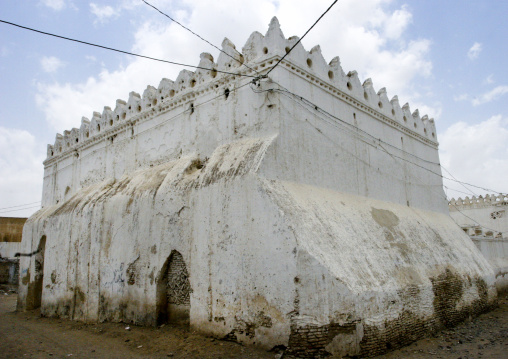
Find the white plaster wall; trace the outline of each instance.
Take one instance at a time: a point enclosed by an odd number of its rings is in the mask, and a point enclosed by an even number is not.
[[[254,135],[258,136],[273,132],[278,122],[266,116],[260,124],[252,114],[262,115],[264,111],[259,109],[263,104],[248,87],[230,93],[227,99],[222,95],[226,88],[232,88],[246,82],[238,80],[211,90],[196,100],[191,96],[179,101],[171,110],[144,122],[137,122],[120,130],[112,140],[106,135],[91,145],[79,150],[80,156],[64,156],[60,161],[51,161],[46,166],[46,181],[54,181],[53,189],[49,183],[45,183],[43,197],[43,205],[51,205],[64,198],[66,187],[70,188],[69,196],[84,187],[109,178],[120,178],[123,174],[169,161],[191,153],[198,153],[203,159],[209,156],[216,147],[235,138]],[[184,112],[192,103],[197,104],[194,113]],[[215,101],[207,102],[218,96]],[[203,106],[197,105],[204,102]]]
[[[44,271],[43,314],[50,316],[57,315],[85,321],[106,320],[121,320],[142,323],[155,323],[155,282],[163,263],[174,248],[182,253],[188,266],[193,290],[191,297],[191,323],[203,331],[223,335],[253,321],[258,313],[273,317],[273,324],[255,339],[260,345],[287,340],[289,324],[284,314],[292,307],[293,295],[291,290],[294,268],[284,258],[295,250],[295,244],[290,241],[273,204],[269,204],[267,197],[252,201],[260,195],[259,183],[252,179],[225,185],[227,169],[221,166],[241,161],[242,153],[253,146],[258,149],[263,142],[249,140],[242,148],[228,148],[228,152],[211,159],[210,180],[218,182],[200,190],[187,192],[174,186],[185,186],[187,181],[192,185],[192,175],[185,172],[194,159],[188,158],[139,172],[116,183],[104,182],[91,187],[60,206],[53,206],[42,210],[34,217],[24,234],[26,245],[32,240],[32,247],[37,247],[40,237],[47,236]],[[136,283],[128,286],[127,267],[136,263]],[[24,285],[19,297],[28,295]],[[258,159],[253,152],[250,159],[255,164]],[[25,261],[23,266],[32,268],[33,277],[33,265]],[[245,266],[238,267],[240,260]]]
[[[257,173],[265,155],[278,141],[273,136],[262,139],[248,139],[219,147],[201,170],[192,166],[198,155],[187,157],[135,172],[116,181],[105,181],[82,190],[64,203],[43,209],[30,219],[24,233],[24,245],[27,252],[35,250],[41,237],[47,236],[44,271],[43,314],[63,316],[85,321],[108,320],[152,324],[156,321],[156,284],[163,264],[173,250],[179,250],[187,264],[191,283],[191,323],[196,329],[222,337],[232,332],[239,341],[269,347],[279,344],[288,345],[292,323],[324,325],[331,322],[346,324],[356,321],[366,326],[382,326],[386,320],[394,320],[408,310],[424,319],[434,316],[433,280],[448,269],[460,278],[472,278],[471,288],[465,291],[461,305],[468,306],[479,300],[478,281],[486,281],[489,302],[495,297],[491,267],[468,238],[446,215],[417,209],[309,185],[261,178]],[[22,259],[20,301],[27,297],[28,267],[33,277],[34,264],[28,259]],[[407,298],[403,292],[410,286],[420,287],[418,297]],[[354,340],[359,343],[363,337],[359,329]],[[382,212],[381,219],[372,214],[377,210]],[[253,328],[253,336],[247,334],[247,327]],[[130,277],[129,268],[134,268],[134,277]]]
[[[508,203],[505,196],[501,195],[494,196],[490,196],[478,198],[452,199],[450,202],[450,215],[456,223],[466,231],[485,257],[489,260],[495,271],[496,279],[496,285],[499,291],[503,291],[508,290]]]
[[[23,233],[22,252],[35,252],[43,235],[47,236],[41,311],[44,315],[68,317],[86,321],[111,320],[155,325],[157,284],[162,267],[173,250],[180,251],[187,266],[192,287],[190,317],[192,327],[218,336],[233,335],[240,341],[264,346],[287,345],[294,329],[303,325],[357,325],[346,354],[357,355],[365,331],[371,326],[384,331],[387,321],[397,321],[408,311],[422,321],[441,321],[434,305],[435,287],[450,276],[464,292],[452,310],[487,307],[495,298],[493,269],[466,235],[448,218],[438,166],[425,161],[439,162],[434,123],[388,99],[384,90],[374,92],[371,81],[360,84],[356,73],[344,74],[337,58],[327,65],[317,46],[308,52],[301,45],[259,85],[246,86],[251,79],[184,70],[174,82],[163,78],[158,89],[148,87],[143,96],[131,92],[128,101],[117,101],[117,107],[83,120],[81,128],[64,132],[48,150],[42,209],[29,219]],[[295,39],[285,39],[275,20],[265,37],[255,32],[244,47],[244,60],[264,73]],[[326,121],[286,96],[285,87],[358,128],[340,127],[336,120]],[[35,274],[34,258],[21,258],[19,309],[24,309]],[[221,54],[216,65],[208,54],[201,55],[201,63],[227,70],[232,61]],[[433,174],[418,167],[422,161],[384,147],[387,143],[420,157]],[[362,129],[387,142],[383,144],[358,135]],[[225,39],[223,49],[237,56],[232,44]]]
[[[274,70],[274,81],[318,105],[321,109],[338,117],[341,121],[328,117],[312,108],[304,107],[301,101],[295,101],[281,94],[279,98],[271,92],[264,92],[265,101],[280,106],[279,113],[281,121],[280,135],[269,160],[267,158],[265,174],[270,177],[315,185],[410,206],[447,213],[447,202],[443,190],[437,149],[384,122],[374,118],[365,110],[354,106],[352,101],[334,96],[323,87],[319,87],[309,79],[282,73],[290,70],[284,68]],[[262,88],[282,88],[275,84],[265,83]],[[384,143],[380,143],[361,131],[369,132],[373,137],[382,139]],[[414,156],[403,153],[388,145],[400,148]],[[359,129],[354,129],[346,124],[353,125]],[[289,154],[281,157],[280,153]],[[282,158],[288,162],[282,163]],[[273,112],[278,110],[272,107]]]
[[[71,194],[88,185],[110,178],[119,178],[126,173],[194,153],[206,158],[218,146],[248,136],[258,137],[281,130],[276,151],[291,152],[287,163],[277,163],[278,158],[273,159],[274,172],[271,177],[322,186],[420,208],[446,212],[445,196],[442,190],[435,127],[432,119],[421,117],[417,111],[411,113],[408,105],[400,106],[396,97],[389,101],[384,88],[376,93],[370,79],[361,84],[355,71],[344,74],[338,58],[326,63],[318,46],[307,52],[300,43],[259,87],[249,84],[250,78],[221,74],[214,77],[207,71],[199,70],[194,73],[183,70],[175,81],[163,79],[158,89],[149,86],[142,96],[131,92],[128,102],[118,100],[114,112],[106,107],[103,114],[95,113],[91,122],[84,119],[81,128],[58,135],[55,144],[48,148],[47,173],[54,173],[53,185],[44,184],[43,205],[53,204],[65,197],[67,186]],[[265,36],[253,32],[243,49],[244,60],[250,64],[243,67],[222,53],[215,64],[210,54],[202,54],[200,62],[208,67],[254,75],[254,70],[264,74],[296,40],[285,38],[275,18]],[[357,129],[345,131],[336,119],[327,124],[317,115],[302,108],[302,102],[289,100],[284,89],[310,100],[322,109],[335,115]],[[229,40],[223,42],[224,51],[239,57]],[[380,143],[361,135],[362,130],[386,142]],[[401,152],[390,145],[408,152],[414,156]],[[343,180],[335,181],[339,173]]]
[[[0,242],[0,256],[4,258],[14,259],[16,253],[20,252],[21,242]]]
[[[466,205],[460,205],[458,204],[450,205],[450,215],[452,216],[459,226],[478,226],[483,228],[483,235],[490,231],[501,233],[504,238],[508,232],[508,203],[502,202],[497,204],[486,203],[473,205],[474,204]],[[492,213],[496,212],[502,212],[500,217],[493,218]]]
[[[508,290],[508,238],[482,238],[480,239],[473,239],[473,241],[477,246],[481,252],[489,261],[494,268],[496,280],[496,286],[499,292]]]

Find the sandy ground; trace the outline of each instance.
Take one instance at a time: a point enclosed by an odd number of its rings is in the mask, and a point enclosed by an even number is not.
[[[15,312],[16,294],[7,294],[0,292],[0,358],[172,358],[260,358],[281,359],[281,353],[269,352],[199,335],[183,327],[166,325],[160,328],[139,327],[117,323],[86,324],[60,319],[42,318],[37,311],[22,313]],[[432,338],[420,340],[409,346],[376,358],[397,359],[449,358],[458,359],[486,358],[491,359],[508,359],[508,296],[504,295],[499,300],[499,308],[455,328],[438,333]]]

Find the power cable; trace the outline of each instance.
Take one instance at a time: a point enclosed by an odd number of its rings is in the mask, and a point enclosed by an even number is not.
[[[286,89],[283,90],[287,92],[298,98],[303,102],[307,102],[309,106],[313,107],[317,111],[323,113],[332,118],[348,126],[353,128],[358,131],[359,131],[378,142],[382,143],[395,149],[407,155],[417,158],[422,161],[431,164],[440,165],[440,163],[424,159],[412,153],[408,152],[381,139],[374,136],[365,130],[361,129],[356,126],[345,121],[323,109],[318,106],[310,101],[298,95],[291,92]]]
[[[239,65],[244,65],[251,70],[255,72],[259,75],[259,72],[258,72],[241,61],[227,53],[209,41],[205,39],[198,34],[193,31],[176,20],[153,5],[148,2],[144,0],[140,0],[142,1],[147,5],[151,7],[157,11],[161,14],[177,24],[197,37],[208,44],[239,63],[241,64]],[[237,53],[243,56],[240,52],[235,49],[234,49]]]
[[[25,210],[36,208],[38,208],[41,206],[39,205],[35,206],[33,206],[29,207],[16,209],[14,210],[0,211],[0,215],[1,214],[7,213],[20,211]]]
[[[137,135],[138,135],[152,129],[161,125],[182,115],[187,112],[191,112],[195,111],[195,109],[208,103],[220,97],[224,97],[226,95],[222,93],[222,94],[216,96],[203,102],[193,106],[170,118],[169,118],[154,126],[137,133]],[[252,83],[250,81],[242,85],[235,87],[228,92],[230,95],[230,93],[238,90]]]
[[[274,83],[284,89],[274,89],[276,88],[258,91],[261,92],[273,91],[282,92],[286,92],[302,102],[307,104],[307,106],[312,108],[316,111],[326,114],[326,115],[363,133],[376,140],[402,152],[403,153],[414,157],[420,160],[431,164],[438,165],[442,167],[440,163],[427,160],[408,152],[378,138],[377,138],[366,131],[359,128],[358,127],[347,122],[321,108],[317,105],[301,96],[294,93],[286,89],[281,85],[274,81]],[[438,176],[445,179],[465,185],[477,188],[483,190],[487,192],[492,192],[500,194],[504,194],[494,190],[479,186],[474,185],[466,182],[460,181],[454,178],[450,178],[442,175],[427,168],[401,157],[394,154],[389,154],[392,156],[401,160],[405,161],[425,170]],[[318,116],[318,118],[324,119],[322,118]]]
[[[0,211],[13,208],[22,207],[35,204],[39,203],[42,201],[38,201],[36,202],[30,203],[19,205],[8,207],[0,208]]]
[[[391,157],[400,159],[406,161],[442,177],[443,176],[426,168],[400,157],[393,154],[388,151],[380,144],[380,148]],[[479,222],[463,213],[463,212],[454,205],[451,205],[456,208],[456,210],[475,223],[483,228],[490,230],[494,232],[500,232],[484,225],[479,224]],[[426,184],[421,182],[418,177],[415,176],[409,172],[408,175],[416,182],[417,182],[422,186],[430,187]],[[276,91],[276,89],[272,89],[260,90],[252,89],[255,93],[270,92]],[[449,203],[449,199],[445,196],[429,188],[430,191],[435,193],[438,197],[442,197],[444,199]],[[305,107],[296,101],[296,103],[306,110],[310,112],[309,108],[317,109],[315,105]],[[331,122],[322,117],[318,116],[316,117],[320,119],[331,125],[335,126],[338,125]],[[313,125],[309,122],[310,125],[314,127],[319,133],[331,140],[330,138],[325,135],[322,131]],[[359,160],[365,163],[361,158],[353,153],[348,152]],[[365,142],[366,144],[379,150],[379,148],[371,144],[372,143]],[[280,93],[291,99],[293,99],[283,92],[288,92],[290,91],[285,91]],[[460,225],[452,218],[452,219],[460,228]],[[354,135],[355,133],[351,131],[347,131]],[[456,178],[455,181],[460,182]],[[439,165],[439,162],[434,164]],[[448,188],[447,187],[443,185],[444,188]],[[345,127],[339,127],[342,129]],[[358,133],[355,134],[359,135]]]
[[[444,188],[450,191],[452,191],[464,194],[469,196],[470,195],[472,194],[467,192],[466,192],[451,188],[444,185],[443,186]]]
[[[315,22],[305,33],[289,50],[266,74],[265,77],[274,69],[278,66],[281,61],[297,46],[310,31],[322,18],[338,1],[339,0],[335,0],[328,8]]]
[[[180,66],[193,68],[200,69],[233,75],[238,76],[242,76],[255,78],[256,76],[230,72],[214,69],[191,65],[166,60],[138,54],[105,46],[87,42],[50,33],[16,24],[11,22],[5,21],[0,19],[0,22],[17,27],[28,30],[38,33],[62,39],[79,43],[108,50],[120,53],[138,57],[151,60]]]
[[[463,184],[459,182],[457,183],[460,183],[462,187],[463,187],[470,192],[473,196],[477,196],[477,194],[470,189],[468,188]],[[451,172],[447,170],[444,166],[441,165],[441,166],[450,176],[456,180],[456,179]],[[458,192],[460,192],[459,190]]]
[[[424,159],[412,153],[406,151],[400,148],[378,138],[374,136],[368,132],[352,124],[345,121],[323,109],[318,106],[305,98],[290,91],[283,86],[278,83],[273,81],[278,85],[284,90],[276,89],[271,89],[258,91],[258,92],[273,91],[283,91],[288,93],[297,98],[303,102],[307,103],[307,105],[315,110],[324,114],[329,117],[330,117],[351,128],[354,129],[354,133],[360,132],[366,135],[374,140],[384,144],[393,148],[407,155],[417,158],[422,161],[431,164],[440,165],[440,163]]]

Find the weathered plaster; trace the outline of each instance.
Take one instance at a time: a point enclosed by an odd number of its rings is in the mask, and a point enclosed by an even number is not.
[[[46,239],[42,272],[34,257],[22,257],[18,308],[30,308],[36,278],[43,277],[41,314],[87,321],[122,321],[155,326],[161,319],[161,301],[168,286],[168,265],[176,252],[182,271],[175,274],[186,288],[188,277],[190,307],[173,308],[198,331],[267,348],[283,344],[294,356],[314,358],[327,354],[370,356],[400,346],[487,309],[496,298],[493,268],[449,216],[442,188],[434,122],[399,105],[396,97],[388,101],[384,88],[376,93],[370,80],[361,85],[355,72],[345,74],[337,57],[327,64],[316,46],[308,53],[301,44],[265,79],[256,80],[207,70],[183,71],[174,82],[163,78],[158,88],[148,87],[142,96],[132,92],[128,100],[82,121],[82,128],[64,132],[49,148],[45,166],[43,208],[31,217],[24,228],[22,247],[27,254],[38,250],[42,236]],[[244,74],[266,73],[297,39],[285,39],[275,18],[265,36],[254,32],[239,55],[227,38],[222,48],[238,62],[221,53],[215,64],[210,54],[202,54],[200,66]],[[309,107],[297,98],[301,95],[315,104]],[[172,302],[168,296],[167,303],[186,306],[186,302]]]

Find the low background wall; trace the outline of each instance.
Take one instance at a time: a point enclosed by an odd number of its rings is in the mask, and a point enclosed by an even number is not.
[[[28,218],[0,217],[0,284],[17,286],[19,281],[19,259],[15,257],[15,254],[19,252],[22,238],[23,227],[27,219]]]
[[[5,259],[1,258],[0,261],[0,284],[18,285],[19,277],[19,259]]]

